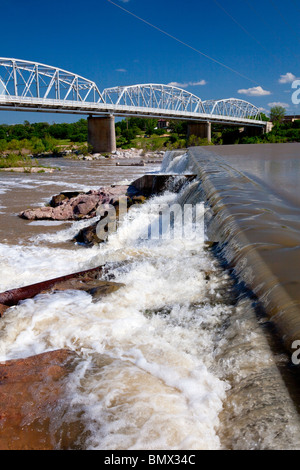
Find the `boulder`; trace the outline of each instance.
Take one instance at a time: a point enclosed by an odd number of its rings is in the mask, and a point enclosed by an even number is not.
[[[103,229],[106,234],[109,228],[113,227],[117,228],[118,224],[119,216],[119,206],[114,200],[110,204],[115,206],[115,211],[105,211],[98,221],[95,222],[89,226],[84,228],[80,230],[73,240],[77,243],[87,246],[92,246],[96,244],[103,243],[108,238],[99,238],[97,228],[99,222],[105,219],[105,223]]]
[[[74,241],[79,244],[90,246],[101,243],[101,241],[98,237],[96,231],[97,226],[98,222],[95,222],[89,226],[84,228],[80,230],[76,236],[74,237]]]
[[[137,196],[133,196],[132,199],[133,204],[144,204],[146,202],[147,198],[145,196],[141,195],[135,195]]]
[[[105,240],[99,238],[97,231],[97,224],[106,217],[107,227],[109,223],[110,225],[111,217],[116,217],[116,228],[118,227],[120,210],[119,203],[120,205],[120,197],[115,196],[110,200],[110,204],[115,207],[115,213],[110,213],[106,212],[101,216],[99,220],[88,226],[80,230],[77,234],[73,239],[76,243],[84,245],[88,247],[104,242]],[[146,202],[146,197],[138,192],[131,192],[131,197],[127,196],[129,195],[124,196],[123,203],[126,204],[127,210],[132,206],[136,204],[142,204]]]
[[[53,196],[49,204],[51,208],[52,207],[56,207],[60,205],[65,201],[78,196],[79,195],[85,193],[82,191],[75,191],[71,192],[67,191],[65,192],[61,192],[60,194]]]
[[[76,354],[68,350],[62,349],[20,359],[10,360],[0,364],[0,450],[53,450],[57,448],[71,448],[76,438],[77,430],[71,426],[64,434],[61,428],[63,414],[68,405],[67,401],[63,401],[65,394],[66,377],[74,368]]]

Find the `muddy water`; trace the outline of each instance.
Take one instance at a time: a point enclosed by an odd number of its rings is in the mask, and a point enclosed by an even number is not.
[[[224,158],[227,164],[240,171],[250,178],[269,189],[274,198],[277,197],[277,201],[283,199],[300,209],[300,190],[299,186],[300,176],[300,143],[291,143],[286,144],[242,145],[237,146],[233,145],[220,147],[215,153]],[[298,217],[294,217],[295,222]]]
[[[143,236],[150,224],[158,222],[158,208],[188,204],[204,205],[201,178],[197,179],[182,187],[179,193],[174,193],[170,185],[164,193],[129,211],[116,233],[110,235],[107,243],[88,249],[77,247],[69,241],[81,223],[58,226],[36,225],[17,219],[15,215],[27,205],[42,204],[54,194],[65,189],[88,189],[127,178],[131,180],[155,168],[130,167],[125,175],[124,168],[88,164],[82,167],[82,162],[68,162],[62,171],[53,175],[2,175],[1,222],[2,240],[0,244],[1,267],[0,276],[1,290],[23,285],[107,263],[107,277],[125,285],[100,301],[94,301],[89,294],[79,291],[67,291],[40,295],[7,311],[0,324],[0,361],[18,358],[62,348],[72,349],[78,356],[75,369],[66,382],[67,397],[49,423],[55,448],[65,448],[64,435],[70,426],[79,431],[67,448],[115,450],[156,449],[300,449],[300,425],[297,410],[278,368],[279,363],[285,364],[286,358],[280,351],[271,351],[264,329],[265,317],[258,318],[251,298],[238,291],[228,271],[221,266],[210,245],[197,233],[189,233],[189,237],[169,238],[148,238]],[[167,155],[160,171],[189,174],[191,161],[188,155]]]
[[[25,208],[36,207],[47,204],[53,195],[65,190],[75,190],[86,191],[122,181],[130,181],[158,168],[160,163],[147,165],[142,167],[129,165],[138,161],[133,159],[120,160],[114,159],[107,159],[95,161],[77,161],[60,158],[45,158],[38,161],[42,165],[57,168],[56,172],[52,173],[28,174],[8,173],[0,172],[0,239],[6,243],[14,245],[20,242],[31,245],[35,236],[46,232],[50,234],[55,232],[59,223],[48,222],[35,223],[25,222],[15,216]],[[71,225],[67,223],[61,228],[66,228]],[[116,166],[117,162],[127,166]]]

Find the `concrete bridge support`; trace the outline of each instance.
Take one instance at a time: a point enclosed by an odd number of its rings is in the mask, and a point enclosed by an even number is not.
[[[97,117],[89,116],[88,121],[88,142],[92,147],[94,153],[110,153],[115,151],[116,149],[115,121],[114,116],[102,117]]]
[[[192,136],[190,135],[195,135],[196,137],[205,138],[210,142],[211,142],[211,122],[207,121],[208,122],[190,122],[188,125],[188,137]]]

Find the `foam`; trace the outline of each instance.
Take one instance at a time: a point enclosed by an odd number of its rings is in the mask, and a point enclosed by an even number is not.
[[[201,329],[204,313],[208,322],[212,311],[208,304],[207,295],[216,288],[214,278],[208,288],[204,270],[214,270],[214,262],[205,254],[202,244],[195,244],[195,240],[145,240],[140,236],[152,217],[156,217],[152,204],[172,203],[177,195],[167,193],[129,212],[117,233],[113,234],[105,245],[88,250],[64,250],[44,247],[40,245],[29,247],[8,247],[0,244],[0,254],[4,268],[0,274],[1,286],[12,287],[62,274],[87,268],[110,261],[127,261],[123,264],[111,268],[109,274],[115,276],[115,280],[126,285],[95,304],[87,293],[76,291],[69,291],[48,295],[40,295],[13,308],[1,324],[0,360],[22,357],[53,349],[68,348],[77,351],[81,360],[68,385],[71,404],[65,419],[72,421],[74,413],[80,413],[86,430],[92,434],[82,443],[83,447],[91,449],[141,448],[162,449],[216,449],[222,447],[218,436],[219,416],[228,385],[209,369],[214,356],[211,347],[213,339],[212,329]],[[195,326],[195,310],[190,306],[200,298],[207,303],[198,314]],[[154,313],[167,307],[169,315]],[[213,316],[219,317],[216,308]]]

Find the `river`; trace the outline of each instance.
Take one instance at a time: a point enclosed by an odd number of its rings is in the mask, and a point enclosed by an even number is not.
[[[62,169],[52,174],[0,174],[1,190],[0,254],[1,258],[0,282],[2,291],[104,264],[108,265],[107,279],[111,276],[125,286],[95,303],[88,293],[80,291],[66,291],[40,295],[7,311],[0,323],[0,362],[62,348],[67,348],[77,353],[78,359],[67,381],[67,396],[52,416],[51,426],[55,448],[120,450],[153,449],[173,450],[234,449],[300,449],[300,426],[297,405],[291,397],[279,367],[286,366],[289,359],[281,349],[272,349],[265,327],[266,317],[257,315],[252,300],[246,293],[237,290],[236,283],[229,270],[223,266],[208,240],[191,233],[189,237],[149,239],[141,237],[141,233],[157,215],[153,208],[175,204],[204,204],[199,177],[183,187],[178,194],[168,187],[165,192],[130,210],[116,233],[111,234],[106,243],[90,248],[75,245],[72,238],[86,222],[57,223],[24,221],[16,215],[28,207],[46,204],[52,195],[67,189],[84,190],[138,178],[148,172],[193,173],[188,155],[173,158],[168,153],[162,165],[149,165],[145,167],[117,167],[113,161],[97,162],[80,162],[56,159],[50,163]],[[73,430],[73,441],[64,442],[64,436],[71,426]],[[295,191],[291,191],[290,204],[294,206]]]

